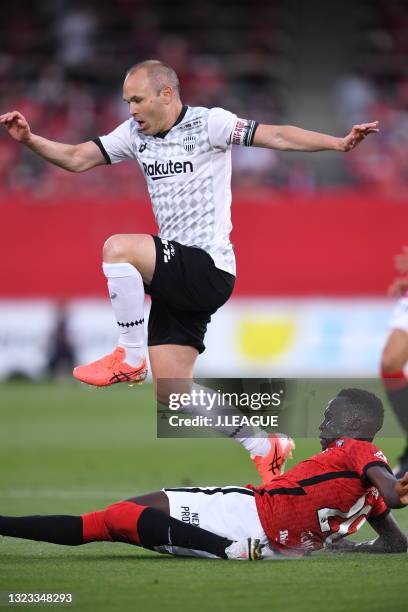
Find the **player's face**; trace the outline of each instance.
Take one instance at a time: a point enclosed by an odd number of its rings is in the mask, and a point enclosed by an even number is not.
[[[129,109],[130,115],[139,123],[139,132],[148,135],[153,135],[168,129],[166,121],[168,113],[168,98],[165,91],[157,92],[144,70],[139,70],[125,78],[123,89],[123,98],[129,105]]]
[[[344,427],[342,406],[343,402],[342,398],[333,398],[328,404],[324,413],[324,418],[319,427],[320,435],[320,442],[323,450],[333,441],[344,435]]]

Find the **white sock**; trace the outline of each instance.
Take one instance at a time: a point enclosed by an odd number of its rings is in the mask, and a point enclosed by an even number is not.
[[[245,425],[237,431],[236,427],[228,425],[214,426],[214,428],[227,437],[233,438],[248,450],[251,455],[255,455],[266,456],[270,449],[270,444],[267,432],[259,428]],[[207,410],[207,406],[201,402],[197,405],[192,403],[182,407],[180,411],[196,416],[207,416],[211,415],[216,421],[218,416],[225,415],[227,410],[228,415],[238,415],[242,416],[242,413],[233,406],[221,405],[215,401],[210,411]],[[206,394],[215,395],[217,391],[194,383],[192,389],[199,393],[202,391]]]
[[[269,440],[268,433],[260,429],[257,433],[257,437],[234,437],[240,443],[250,452],[251,456],[266,456],[269,452],[271,448],[271,444]],[[245,432],[241,430],[240,435],[244,434]]]
[[[125,362],[135,367],[140,365],[145,356],[144,319],[144,299],[145,295],[142,277],[137,269],[129,263],[107,263],[103,262],[103,271],[108,281],[108,287],[112,306],[120,331],[118,345],[124,348],[126,352]]]

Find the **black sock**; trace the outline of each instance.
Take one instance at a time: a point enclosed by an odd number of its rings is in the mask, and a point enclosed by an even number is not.
[[[393,389],[388,387],[386,390],[389,401],[392,406],[395,413],[406,436],[408,437],[408,384],[400,388]]]
[[[79,545],[83,543],[83,537],[82,518],[78,516],[54,515],[48,516],[28,516],[18,517],[0,516],[0,535],[66,545]]]
[[[152,549],[156,546],[171,545],[193,550],[201,550],[222,558],[226,558],[225,550],[233,541],[217,535],[211,532],[175,519],[167,514],[153,508],[147,508],[141,515],[137,527],[142,546]],[[49,515],[47,516],[26,516],[20,517],[0,516],[0,535],[72,546],[83,544],[83,528],[82,517],[78,516],[58,515]]]
[[[174,518],[165,513],[153,508],[147,508],[140,517],[137,527],[142,546],[148,548],[152,548],[156,546],[171,545],[193,550],[199,550],[207,552],[222,558],[226,558],[225,549],[232,544],[232,540],[217,535],[208,531],[181,521]]]

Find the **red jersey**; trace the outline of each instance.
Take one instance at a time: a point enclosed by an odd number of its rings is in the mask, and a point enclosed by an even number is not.
[[[331,443],[327,449],[303,461],[283,475],[274,479],[271,484],[258,487],[249,487],[254,490],[258,513],[264,530],[273,548],[285,553],[296,552],[301,555],[308,551],[321,548],[336,539],[355,533],[362,525],[368,517],[378,517],[390,512],[377,489],[366,478],[365,473],[368,468],[377,465],[383,466],[391,472],[387,460],[382,451],[370,442],[347,438],[342,438]]]

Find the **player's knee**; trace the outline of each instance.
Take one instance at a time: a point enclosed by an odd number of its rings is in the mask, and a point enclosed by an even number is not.
[[[104,520],[106,528],[112,540],[138,544],[139,540],[137,529],[137,522],[140,515],[146,507],[140,506],[131,502],[123,501],[111,505],[104,510]]]
[[[123,510],[123,502],[118,502],[120,503],[113,504],[105,509],[104,514],[104,521],[109,534],[115,541],[124,539],[129,540],[127,529],[127,525],[126,516]]]
[[[120,504],[113,504],[107,507],[104,511],[104,519],[105,525],[112,539],[120,528],[121,520],[121,513]]]
[[[393,352],[388,350],[389,351],[384,351],[381,360],[381,370],[383,375],[393,374],[401,370],[404,364],[403,360],[399,356],[399,355]]]
[[[125,241],[123,236],[119,234],[109,237],[104,244],[103,249],[103,262],[123,262],[127,261],[128,256]]]

